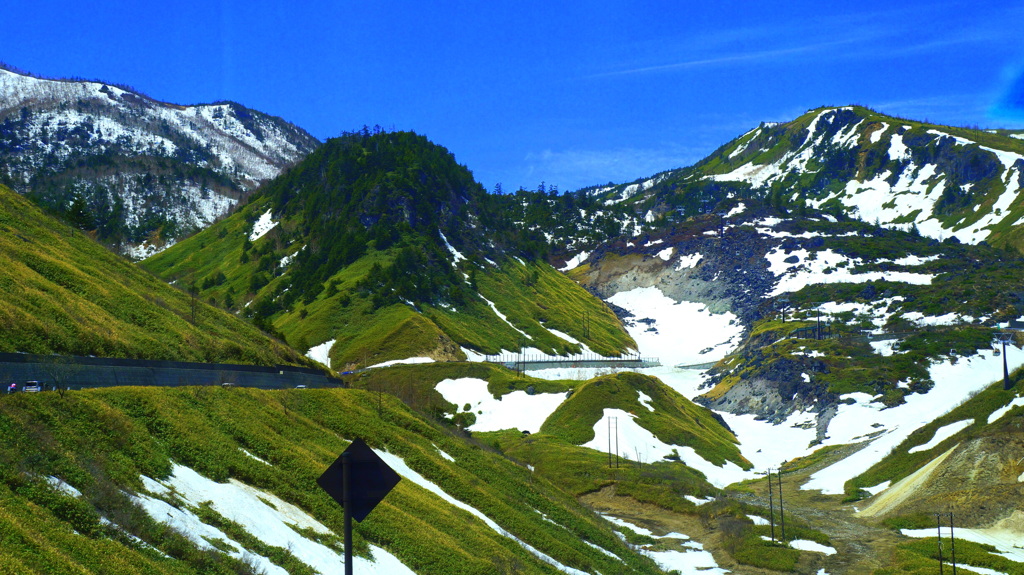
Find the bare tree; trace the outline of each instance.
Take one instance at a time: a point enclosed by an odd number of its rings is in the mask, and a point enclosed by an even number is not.
[[[52,380],[56,390],[62,399],[75,377],[82,370],[82,366],[74,356],[69,356],[53,354],[44,357],[39,366]]]

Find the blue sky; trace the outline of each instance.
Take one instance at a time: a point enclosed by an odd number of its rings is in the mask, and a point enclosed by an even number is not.
[[[285,118],[323,139],[366,125],[413,130],[450,149],[488,189],[501,182],[505,190],[547,182],[564,191],[588,185],[631,180],[692,163],[762,121],[787,121],[818,105],[862,104],[886,113],[944,124],[989,127],[1024,127],[1024,45],[1020,33],[1024,4],[1004,1],[816,2],[653,1],[639,2],[393,2],[221,0],[194,2],[15,0],[5,6],[0,61],[43,76],[89,78],[131,85],[155,98],[185,105],[228,99]]]

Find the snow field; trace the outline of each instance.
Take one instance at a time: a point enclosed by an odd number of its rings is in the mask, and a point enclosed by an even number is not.
[[[721,359],[737,344],[742,333],[742,327],[734,314],[711,314],[703,304],[684,302],[677,303],[665,295],[656,287],[643,287],[618,293],[606,300],[630,311],[637,319],[650,318],[656,320],[649,326],[636,320],[627,330],[645,356],[655,356],[665,365],[704,363]],[[700,351],[710,347],[715,349],[703,356]]]
[[[515,429],[537,433],[544,422],[566,398],[564,393],[540,393],[529,396],[525,391],[519,390],[504,395],[499,399],[495,399],[487,389],[487,381],[474,378],[461,378],[459,379],[446,379],[438,383],[435,388],[448,401],[455,404],[460,411],[465,404],[470,404],[471,410],[476,416],[476,422],[467,429],[480,432]]]
[[[810,412],[796,412],[778,425],[773,425],[769,422],[757,420],[755,415],[751,414],[738,415],[726,412],[718,412],[733,431],[740,442],[739,448],[746,459],[755,466],[741,479],[753,479],[769,468],[777,468],[784,462],[812,453],[818,447],[810,445],[817,439],[815,425],[817,414]]]
[[[907,395],[905,403],[888,409],[872,401],[870,396],[860,393],[844,396],[854,403],[840,405],[837,414],[828,425],[828,436],[822,445],[834,445],[854,443],[872,431],[883,431],[881,435],[871,440],[864,448],[845,459],[814,474],[801,488],[809,490],[819,490],[827,494],[842,494],[845,482],[862,473],[882,459],[902,442],[914,431],[969,399],[975,393],[1000,380],[1002,376],[1002,361],[989,350],[980,350],[977,355],[959,358],[956,362],[940,362],[929,366],[929,375],[936,385],[926,394]],[[1007,361],[1011,371],[1024,364],[1024,352],[1011,346],[1007,350]]]
[[[296,159],[297,149],[276,126],[255,115],[262,136],[258,138],[238,120],[228,104],[219,104],[177,107],[155,102],[143,109],[135,108],[124,103],[122,96],[129,93],[118,87],[96,82],[75,82],[39,79],[0,69],[0,102],[8,106],[29,100],[43,102],[103,99],[127,116],[151,124],[165,123],[195,141],[208,143],[211,151],[219,162],[221,173],[232,174],[237,170],[249,174],[256,180],[265,180],[276,176],[279,170],[269,163],[269,157],[286,161]],[[154,134],[134,134],[122,127],[111,126],[105,116],[94,116],[93,125],[98,126],[107,140],[130,136],[140,142],[151,142],[164,139]],[[68,124],[67,128],[88,126],[75,110],[69,110],[59,116]],[[168,141],[166,146],[174,146]]]

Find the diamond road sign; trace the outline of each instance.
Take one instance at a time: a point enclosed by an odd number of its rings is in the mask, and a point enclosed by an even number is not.
[[[349,469],[349,493],[351,517],[360,523],[397,484],[402,478],[393,470],[363,441],[357,437],[340,457],[318,478],[317,483],[338,503],[345,507],[344,488],[344,460],[347,453]]]

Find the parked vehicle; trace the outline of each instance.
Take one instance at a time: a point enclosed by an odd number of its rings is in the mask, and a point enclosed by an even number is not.
[[[37,381],[29,381],[24,384],[22,390],[25,392],[38,392],[42,391],[42,385]]]

